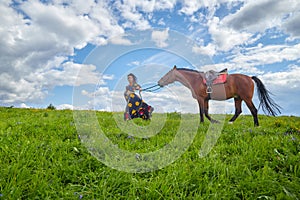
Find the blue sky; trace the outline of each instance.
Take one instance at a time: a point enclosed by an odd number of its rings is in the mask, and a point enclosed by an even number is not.
[[[61,109],[67,108],[109,110],[122,110],[124,106],[123,91],[126,84],[126,75],[130,72],[137,73],[140,84],[144,86],[153,84],[176,64],[179,67],[187,67],[202,70],[228,68],[230,73],[241,73],[258,76],[273,94],[276,102],[282,106],[284,115],[299,115],[300,81],[300,3],[296,0],[277,1],[273,0],[251,1],[246,0],[232,1],[221,0],[201,1],[175,0],[147,1],[133,0],[111,1],[96,1],[92,0],[82,1],[61,0],[41,1],[3,0],[0,4],[0,11],[2,15],[0,22],[0,106],[6,106],[43,108],[51,103]],[[169,87],[154,93],[145,93],[142,97],[163,112],[179,111],[188,112],[197,112],[197,105],[188,91],[179,84],[174,84]],[[225,113],[233,113],[233,100],[224,102],[211,102],[211,112],[219,112],[226,106]],[[244,107],[243,112],[249,114],[248,109]],[[254,103],[259,105],[255,96]]]

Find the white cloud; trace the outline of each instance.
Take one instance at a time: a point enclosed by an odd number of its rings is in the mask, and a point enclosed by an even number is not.
[[[197,1],[183,0],[182,5],[183,3],[182,7],[179,12],[191,16],[201,8],[206,8],[208,11],[208,16],[206,17],[211,17],[215,12],[218,7],[219,7],[221,3],[225,2],[227,1],[219,0],[205,0]],[[228,4],[228,1],[227,2]]]
[[[207,71],[211,70],[220,71],[226,68],[227,68],[229,73],[243,73],[249,75],[253,75],[262,74],[265,72],[257,68],[252,66],[248,66],[247,64],[238,64],[230,62],[227,63],[221,63],[205,65],[200,67],[199,68],[200,71]]]
[[[89,96],[89,92],[85,91],[87,90],[83,90],[82,89],[81,94],[85,96]]]
[[[183,13],[187,15],[193,15],[194,13],[195,12],[199,10],[203,5],[204,7],[204,1],[196,1],[184,0],[183,2],[183,6],[179,12]]]
[[[195,19],[194,17],[196,12],[198,12],[201,8],[205,8],[207,11],[205,18],[207,19],[211,19],[215,14],[218,8],[219,9],[222,4],[228,8],[229,9],[231,9],[234,4],[241,2],[238,0],[229,0],[231,1],[225,0],[206,0],[196,1],[184,0],[180,3],[182,3],[182,8],[178,11],[181,13],[183,13],[191,17],[191,21],[194,21]]]
[[[100,36],[95,38],[96,41],[100,37],[103,43],[104,38],[101,36],[104,36],[107,38],[118,37],[116,36],[122,35],[125,33],[124,29],[118,24],[118,20],[114,15],[112,9],[112,7],[108,5],[106,1],[98,1],[96,2],[98,3],[93,6],[88,14],[91,19],[95,24],[93,25],[99,27],[99,34]],[[85,2],[86,1],[82,2],[85,3]]]
[[[78,64],[70,62],[69,62],[62,64],[63,68],[63,71],[55,70],[57,71],[51,71],[44,77],[49,77],[50,81],[51,80],[57,81],[55,85],[64,85],[77,86],[87,84],[96,84],[98,83],[103,84],[104,82],[100,74],[96,71],[96,67],[93,65]]]
[[[103,74],[103,77],[102,75],[103,80],[113,80],[115,78],[114,74]]]
[[[299,1],[290,0],[282,1],[264,0],[259,1],[245,1],[243,7],[235,13],[227,16],[224,19],[224,24],[225,24],[234,29],[239,31],[246,30],[254,32],[262,32],[267,29],[273,27],[280,27],[281,24],[287,16],[289,14],[299,10]]]
[[[139,30],[145,30],[150,28],[149,22],[144,17],[139,11],[137,11],[135,3],[137,2],[135,1],[128,1],[123,3],[119,2],[114,3],[119,10],[121,14],[121,15],[126,21],[123,25],[124,28],[133,28]]]
[[[86,102],[85,105],[81,105],[79,106],[83,109],[94,109],[102,111],[122,111],[119,109],[115,109],[115,106],[118,106],[120,102],[120,98],[123,98],[123,93],[119,91],[117,96],[119,100],[115,101],[115,104],[112,104],[112,100],[115,93],[114,91],[110,91],[108,87],[99,87],[94,91],[92,92],[84,90],[81,91],[81,94],[89,98]],[[125,100],[121,100],[123,103],[125,106]],[[76,105],[77,107],[80,105]]]
[[[219,8],[221,4],[226,4],[228,8],[235,4],[235,1],[229,2],[214,0],[216,1],[203,1],[199,2],[193,1],[184,1],[183,5],[182,12],[189,15],[192,14],[201,8],[207,7],[209,13],[205,17],[207,21],[208,32],[211,36],[212,42],[205,46],[201,46],[201,49],[197,48],[193,50],[203,53],[208,53],[208,55],[214,55],[223,51],[229,51],[238,46],[251,44],[259,39],[263,35],[259,34],[253,39],[254,34],[258,32],[262,33],[266,30],[273,27],[284,30],[294,38],[297,38],[300,34],[298,34],[299,30],[297,24],[299,16],[298,10],[300,3],[292,0],[290,1],[274,1],[270,0],[256,1],[245,1],[242,7],[234,13],[228,15],[221,19],[215,15],[215,11]],[[212,50],[212,46],[216,46],[214,54],[207,50]],[[195,15],[191,16],[191,20],[195,22]]]
[[[58,69],[42,70],[38,70],[22,77],[22,78],[15,80],[14,77],[7,73],[0,73],[0,86],[1,90],[0,95],[3,103],[26,102],[38,102],[44,99],[48,93],[48,91],[56,86],[64,86],[62,85],[76,86],[86,84],[104,84],[106,79],[107,80],[112,78],[108,76],[103,76],[95,71],[95,66],[91,65],[76,64],[71,62],[63,63],[62,67]]]
[[[292,38],[300,38],[300,22],[299,24],[300,18],[300,12],[298,12],[294,14],[282,25],[282,27]]]
[[[125,19],[125,22],[121,24],[125,28],[130,28],[140,30],[146,30],[151,28],[151,25],[149,23],[148,19],[152,19],[152,14],[154,11],[165,10],[170,10],[174,8],[176,4],[177,0],[153,0],[145,1],[129,0],[126,0],[122,1],[116,1],[113,5],[117,8],[121,15],[122,19]]]
[[[42,101],[48,93],[48,90],[56,86],[71,85],[77,80],[77,84],[96,83],[102,77],[95,71],[95,67],[90,65],[80,65],[68,60],[68,56],[73,56],[75,48],[83,48],[87,43],[106,44],[110,37],[124,33],[123,27],[119,26],[115,18],[105,2],[86,1],[83,6],[80,2],[73,3],[69,2],[64,7],[60,1],[55,1],[45,4],[39,1],[34,0],[21,2],[12,6],[10,1],[1,1],[0,6],[0,12],[5,15],[0,22],[0,72],[1,70],[0,88],[1,102],[6,103],[35,102]],[[125,39],[116,41],[120,43],[129,43]],[[82,69],[79,77],[77,77],[77,73],[81,67]]]
[[[97,45],[98,46],[103,46],[108,44],[108,40],[102,37],[98,37],[93,40],[93,44]]]
[[[232,58],[232,62],[238,65],[242,65],[255,66],[268,64],[279,63],[285,60],[291,61],[299,59],[300,57],[299,53],[300,49],[300,44],[292,45],[291,46],[285,45],[273,45],[263,46],[259,44],[256,48],[251,48],[247,49],[247,48],[244,49],[245,53],[235,55],[233,59]]]
[[[126,65],[130,66],[138,66],[142,63],[139,61],[133,61],[130,63]]]
[[[219,71],[227,67],[229,71],[234,71],[240,73],[244,73],[252,75],[263,74],[264,72],[261,67],[267,65],[278,63],[285,61],[296,61],[300,59],[300,56],[298,52],[300,52],[300,44],[290,45],[272,45],[264,46],[260,43],[255,47],[243,48],[241,52],[237,52],[227,57],[225,62],[218,63],[201,66],[199,69],[205,71],[212,69]],[[202,54],[204,49],[195,49],[195,51],[199,50]],[[285,67],[283,65],[283,70]]]
[[[300,66],[294,65],[290,66],[288,70],[279,72],[270,72],[260,76],[261,79],[269,91],[273,93],[272,98],[274,98],[275,102],[283,108],[283,114],[295,115],[299,115],[299,111],[298,109],[300,105],[299,101],[300,97]]]
[[[161,17],[157,23],[158,25],[165,26],[167,24],[165,23],[163,17],[162,19]]]
[[[67,110],[65,109],[69,110],[73,110],[73,105],[67,104],[60,104],[62,105],[58,105],[56,108],[56,109],[61,110]]]
[[[20,106],[20,108],[28,108],[30,107],[25,104],[25,103],[21,103]]]
[[[128,39],[124,38],[124,36],[115,36],[117,37],[110,38],[109,41],[110,42],[113,44],[122,45],[132,45],[133,43]]]
[[[207,44],[209,45],[203,46],[194,46],[192,50],[194,52],[198,54],[202,54],[210,56],[212,56],[216,54],[216,49],[215,45],[214,45],[211,43]]]
[[[152,32],[151,39],[155,42],[157,46],[161,48],[169,46],[168,45],[168,43],[166,42],[169,36],[169,30],[168,28],[162,31],[156,31],[156,30]]]
[[[77,86],[87,84],[96,84],[98,83],[103,84],[104,82],[103,78],[100,73],[96,72],[96,67],[93,65],[78,64],[71,62],[67,62],[62,64],[60,68],[57,69],[53,68],[49,70],[43,71],[38,71],[27,76],[25,76],[28,81],[38,84],[42,84],[43,86],[48,88],[52,88],[55,86],[64,86],[62,85]]]
[[[158,10],[169,10],[173,9],[176,3],[176,0],[150,0],[146,1],[132,0],[124,0],[122,4],[125,5],[132,10],[137,10],[142,11],[147,13],[151,13]],[[119,1],[118,4],[121,4]]]
[[[285,90],[294,90],[300,88],[300,66],[291,66],[288,71],[275,72],[271,73],[271,72],[264,74],[262,77],[265,83],[269,85],[272,85],[273,88],[281,88]]]
[[[230,28],[226,26],[220,21],[218,17],[214,17],[212,20],[208,21],[207,26],[208,24],[208,30],[211,35],[213,42],[216,46],[218,50],[223,51],[227,51],[231,50],[234,46],[240,45],[247,42],[252,36],[252,34],[245,32],[240,32]]]
[[[157,53],[143,61],[141,64],[143,65],[156,64],[163,66],[174,66],[174,64],[178,63],[181,59],[181,58],[174,54],[170,54],[172,53],[162,51],[162,52]]]
[[[60,43],[74,46],[76,48],[81,48],[85,46],[87,42],[91,41],[91,40],[98,35],[99,31],[97,26],[88,18],[81,15],[77,16],[75,11],[67,7],[59,7],[54,5],[48,4],[43,4],[37,1],[24,2],[20,7],[31,19],[32,26],[29,27],[34,30],[29,30],[27,37],[25,36],[27,39],[32,33],[36,32],[35,37],[41,30],[43,35],[43,39],[46,37],[50,39],[59,39]],[[33,37],[30,41],[36,41]]]

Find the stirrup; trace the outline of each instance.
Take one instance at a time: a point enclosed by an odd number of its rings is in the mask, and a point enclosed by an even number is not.
[[[211,86],[207,86],[206,93],[212,93],[213,91]]]

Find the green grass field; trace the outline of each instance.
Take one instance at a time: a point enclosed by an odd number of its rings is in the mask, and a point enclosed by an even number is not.
[[[108,167],[91,155],[78,136],[72,111],[66,110],[60,111],[50,110],[0,108],[0,199],[300,199],[300,117],[275,117],[259,116],[260,127],[254,127],[252,116],[240,116],[233,125],[225,124],[221,135],[216,144],[207,156],[200,158],[198,154],[209,125],[207,121],[203,124],[199,125],[197,133],[191,145],[179,159],[164,168],[146,173],[129,173],[113,169]],[[164,115],[166,121],[161,131],[152,137],[142,138],[130,136],[120,130],[112,113],[104,112],[97,112],[97,117],[104,133],[119,148],[140,153],[154,151],[160,149],[171,141],[178,128],[181,117],[176,113]],[[147,127],[150,122],[137,119],[133,122],[138,126]],[[162,114],[155,114],[152,120],[163,118]],[[227,116],[227,121],[232,116]]]

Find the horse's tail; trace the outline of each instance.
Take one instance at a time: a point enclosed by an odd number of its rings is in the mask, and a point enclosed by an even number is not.
[[[254,76],[252,77],[251,77],[255,82],[257,86],[257,90],[258,96],[260,102],[259,107],[262,106],[263,111],[267,114],[274,116],[281,113],[280,108],[281,110],[281,107],[275,103],[273,99],[271,98],[269,94],[271,94],[265,87],[265,86],[260,79],[255,76]]]

